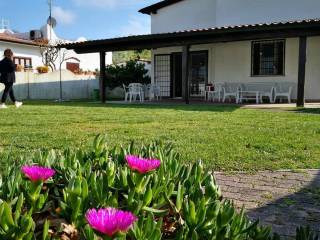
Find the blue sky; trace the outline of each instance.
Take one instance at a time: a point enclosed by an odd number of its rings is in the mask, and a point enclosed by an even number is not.
[[[59,37],[67,39],[74,40],[80,37],[84,37],[88,39],[97,39],[137,34],[150,33],[150,20],[149,16],[138,13],[139,9],[159,1],[159,0],[53,0],[53,15],[56,17],[58,24],[55,30]],[[47,20],[49,13],[47,0],[0,0],[0,17],[10,21],[10,27],[15,30],[22,32],[28,31],[32,29],[39,29]]]

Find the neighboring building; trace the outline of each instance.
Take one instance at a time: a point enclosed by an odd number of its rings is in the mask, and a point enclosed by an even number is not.
[[[26,33],[18,33],[13,31],[9,29],[7,22],[5,25],[3,19],[0,26],[0,53],[3,53],[4,50],[8,48],[12,49],[14,53],[14,62],[19,65],[23,66],[25,68],[31,68],[35,71],[38,66],[42,66],[44,65],[40,51],[40,48],[38,42],[39,40],[43,39],[47,40],[53,44],[58,41],[71,42],[71,41],[64,40],[57,37],[54,30],[48,25],[43,26],[40,30],[32,30]],[[81,68],[84,71],[94,71],[99,68],[99,53],[82,54],[78,54],[71,50],[68,50],[66,55],[67,61],[63,62],[62,69],[67,69],[74,72],[78,72]],[[106,63],[107,65],[112,63],[112,53],[106,53]],[[58,58],[55,64],[58,71],[60,63]],[[87,40],[82,37],[77,40],[77,42],[85,41]]]
[[[227,82],[242,83],[285,83],[290,82],[295,84],[298,90],[293,92],[293,98],[297,99],[299,106],[303,105],[304,98],[309,101],[320,101],[320,0],[314,0],[173,0],[164,0],[140,10],[141,13],[151,15],[151,34],[69,44],[63,46],[84,53],[89,53],[105,51],[112,51],[152,49],[152,81],[160,86],[162,97],[184,97],[188,103],[189,96],[199,96],[205,85],[209,83]]]

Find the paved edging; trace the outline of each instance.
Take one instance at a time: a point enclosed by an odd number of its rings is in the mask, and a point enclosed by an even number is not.
[[[217,182],[220,186],[224,197],[233,201],[238,208],[244,206],[250,218],[254,220],[259,218],[264,225],[271,225],[275,231],[284,236],[290,237],[295,234],[296,227],[309,225],[314,230],[320,232],[320,170],[314,169],[308,170],[299,170],[295,171],[289,170],[267,171],[259,171],[254,173],[242,172],[214,172]]]

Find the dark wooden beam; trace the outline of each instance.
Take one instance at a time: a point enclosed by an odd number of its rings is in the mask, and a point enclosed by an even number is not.
[[[297,89],[298,87],[297,98],[297,107],[304,107],[305,99],[305,77],[306,61],[306,57],[307,41],[307,37],[305,36],[301,36],[299,39],[299,56],[298,75],[298,82]]]
[[[300,25],[299,28],[290,28],[286,29],[285,27],[273,29],[271,27],[260,29],[244,29],[240,31],[236,29],[214,31],[210,32],[193,32],[179,33],[161,34],[147,35],[123,38],[91,41],[80,43],[69,44],[65,46],[68,49],[73,49],[78,53],[86,53],[116,51],[151,49],[174,46],[181,46],[185,44],[192,45],[224,42],[241,41],[277,38],[292,38],[302,36],[320,36],[320,25],[316,27],[308,27],[302,28]]]
[[[189,104],[190,87],[189,80],[189,61],[190,49],[190,45],[184,45],[182,51],[182,88],[183,96],[185,100],[186,104]]]
[[[100,52],[100,77],[99,81],[100,85],[100,98],[102,103],[105,103],[106,101],[106,63],[105,59],[106,53],[104,52]]]

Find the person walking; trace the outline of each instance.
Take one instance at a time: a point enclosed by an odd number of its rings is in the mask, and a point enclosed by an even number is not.
[[[7,108],[6,103],[5,105],[8,95],[9,95],[12,101],[15,105],[18,108],[22,106],[22,102],[20,102],[16,101],[16,99],[14,95],[13,86],[16,80],[15,72],[16,70],[16,66],[13,61],[13,53],[11,49],[6,49],[4,52],[4,57],[0,62],[0,75],[1,73],[0,79],[0,83],[3,83],[5,86],[1,100],[0,109],[4,109]]]

